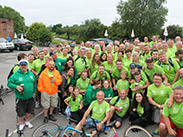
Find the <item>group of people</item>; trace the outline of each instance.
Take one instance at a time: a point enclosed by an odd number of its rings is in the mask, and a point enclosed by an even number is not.
[[[59,44],[55,47],[45,48],[39,51],[37,47],[33,47],[32,52],[28,56],[24,53],[19,53],[17,57],[19,63],[14,66],[8,77],[8,87],[15,90],[16,100],[16,108],[19,124],[19,130],[23,130],[25,126],[32,128],[33,126],[30,122],[30,118],[36,103],[36,107],[42,106],[44,110],[44,122],[53,121],[57,120],[54,116],[54,111],[56,107],[61,115],[70,114],[71,117],[77,121],[76,129],[81,129],[82,126],[89,127],[94,127],[96,122],[98,130],[106,130],[104,126],[114,120],[116,121],[115,125],[118,129],[122,124],[122,120],[129,118],[129,125],[139,125],[143,127],[154,123],[159,126],[153,134],[156,135],[159,133],[160,137],[164,137],[168,134],[179,137],[183,136],[183,53],[181,37],[177,36],[175,40],[171,39],[164,41],[153,36],[150,43],[147,36],[142,43],[137,38],[132,42],[121,43],[116,40],[112,43],[105,45],[104,41],[100,41],[91,45],[90,41],[82,42],[77,46],[74,40],[69,46],[66,41],[63,45]],[[95,136],[96,132],[91,133]],[[75,135],[74,131],[72,134]]]

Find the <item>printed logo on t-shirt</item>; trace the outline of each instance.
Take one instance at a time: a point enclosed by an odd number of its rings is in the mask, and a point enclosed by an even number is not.
[[[162,89],[160,93],[161,93],[162,96],[164,93],[164,91]]]
[[[96,107],[94,105],[93,111],[97,110],[96,109]]]
[[[178,109],[175,107],[174,106],[173,111],[174,113],[178,113]]]
[[[80,100],[82,99],[78,98],[78,102],[80,102]]]
[[[127,83],[125,83],[125,86],[127,86]]]
[[[142,115],[144,112],[143,108],[141,111]]]
[[[129,105],[125,104],[124,107],[127,107]]]
[[[34,77],[30,76],[31,79],[34,79],[32,78]]]
[[[101,109],[98,111],[102,112],[103,110],[103,108],[99,108]]]
[[[19,81],[23,81],[23,78],[21,77],[19,77]]]
[[[152,92],[155,96],[156,94],[156,90],[152,90]]]
[[[59,64],[60,65],[61,65],[60,61]]]

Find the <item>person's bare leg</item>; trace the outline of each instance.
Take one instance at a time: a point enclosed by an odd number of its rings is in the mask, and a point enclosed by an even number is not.
[[[44,109],[44,116],[47,117],[48,117],[48,109]]]
[[[166,137],[168,133],[168,131],[165,125],[166,124],[161,124],[159,129],[159,133],[160,137]]]
[[[52,115],[53,113],[54,108],[53,107],[50,107],[49,111],[50,110],[49,114]]]
[[[111,108],[109,118],[107,122],[107,124],[109,124],[112,117],[114,113],[115,109],[112,105]]]
[[[25,121],[30,121],[31,115],[30,113],[26,113],[25,117]]]
[[[83,125],[79,122],[76,126],[75,129],[77,130],[81,130],[81,129]],[[72,134],[73,135],[74,135],[78,132],[73,131]]]
[[[19,126],[20,125],[24,124],[24,116],[22,117],[18,117]]]

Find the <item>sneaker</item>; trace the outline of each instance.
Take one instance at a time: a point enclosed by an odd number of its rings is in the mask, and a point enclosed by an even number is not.
[[[55,119],[53,115],[49,115],[49,120],[56,121],[58,120],[56,118]]]
[[[33,128],[33,126],[29,121],[25,121],[25,125],[29,128]]]
[[[26,124],[22,124],[20,125],[19,126],[19,130],[22,131],[24,129],[25,125]]]
[[[104,134],[107,134],[110,128],[109,127],[105,127]]]
[[[40,108],[41,106],[40,102],[36,102],[35,104],[35,108]]]
[[[48,123],[48,117],[45,117],[43,122],[46,123]]]

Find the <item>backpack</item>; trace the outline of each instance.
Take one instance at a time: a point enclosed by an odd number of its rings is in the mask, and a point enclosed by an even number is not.
[[[171,66],[174,67],[174,63],[173,65],[172,60],[171,58],[168,58],[168,61]],[[159,67],[161,65],[161,61],[159,59],[158,63]]]
[[[85,57],[83,58],[85,65],[87,65],[86,58]],[[75,60],[75,62],[80,58],[81,58],[79,55],[78,56]]]
[[[95,76],[94,79],[96,79],[98,74],[98,71],[97,71]],[[105,71],[105,79],[107,79],[107,73]]]
[[[118,96],[118,97],[113,105],[114,106],[117,104],[120,98],[120,96]],[[129,106],[131,106],[131,100],[129,98]]]
[[[17,66],[19,66],[19,64],[15,64],[14,66],[10,71],[8,75],[7,79],[9,79],[13,73],[14,68]]]

